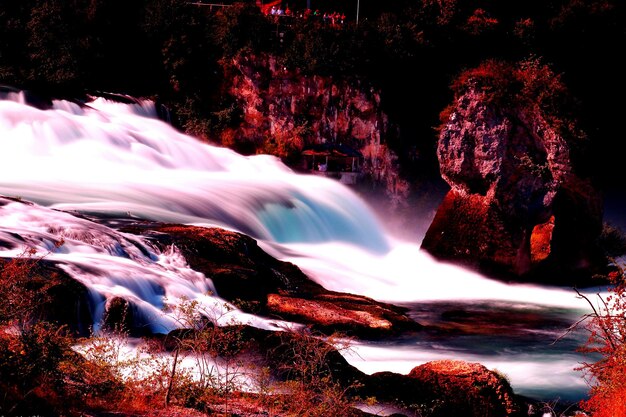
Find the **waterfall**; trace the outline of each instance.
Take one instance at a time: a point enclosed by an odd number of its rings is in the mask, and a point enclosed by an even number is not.
[[[380,300],[409,303],[442,301],[506,303],[566,308],[574,317],[586,307],[571,290],[525,285],[507,285],[454,266],[438,263],[419,250],[419,245],[395,240],[363,200],[339,182],[320,177],[296,174],[274,157],[263,155],[244,157],[230,150],[200,142],[157,119],[153,102],[137,100],[133,103],[119,103],[96,97],[85,103],[54,101],[47,110],[29,106],[21,93],[10,92],[0,98],[0,194],[13,199],[0,198],[0,257],[14,257],[27,247],[33,247],[91,290],[94,296],[96,323],[106,300],[118,296],[131,300],[151,322],[153,332],[166,331],[178,326],[174,317],[162,313],[181,298],[195,300],[213,307],[221,318],[236,318],[266,329],[279,329],[289,324],[244,314],[215,295],[211,280],[190,268],[175,246],[161,252],[140,237],[123,233],[88,219],[107,218],[147,219],[156,221],[221,227],[246,233],[259,240],[259,244],[275,257],[295,263],[327,289],[362,294]],[[35,202],[27,205],[15,200]]]
[[[547,290],[529,286],[511,286],[496,282],[457,267],[439,264],[420,251],[418,245],[398,241],[389,235],[369,207],[352,191],[335,181],[317,176],[296,174],[274,157],[264,155],[245,157],[227,149],[209,145],[179,132],[157,118],[153,103],[148,101],[127,104],[96,98],[82,105],[66,101],[54,101],[51,109],[41,110],[27,105],[22,95],[11,93],[8,100],[0,101],[0,194],[22,198],[52,209],[113,217],[128,217],[197,225],[212,225],[240,231],[259,239],[266,249],[277,257],[295,262],[330,289],[360,293],[384,300],[395,301],[472,298],[516,300],[572,306],[573,294],[567,291]]]
[[[40,110],[21,103],[19,97],[14,101],[0,101],[1,169],[0,193],[24,198],[52,208],[123,216],[128,215],[158,221],[214,225],[236,229],[259,239],[281,243],[296,243],[338,241],[350,243],[378,253],[386,252],[389,248],[386,235],[373,213],[357,196],[334,181],[312,176],[295,175],[277,159],[269,156],[245,157],[227,149],[201,143],[153,117],[156,113],[150,103],[128,105],[97,98],[83,106],[61,101],[55,102],[51,110]]]
[[[98,330],[107,300],[120,297],[132,302],[137,309],[148,330],[154,333],[164,333],[181,326],[177,320],[176,307],[180,300],[195,301],[219,323],[226,324],[234,320],[251,324],[264,329],[285,329],[289,324],[245,314],[215,295],[215,289],[210,279],[190,268],[181,253],[173,245],[164,251],[160,251],[142,238],[132,235],[118,232],[110,228],[67,213],[39,206],[0,198],[0,247],[8,247],[0,252],[0,257],[10,258],[22,256],[25,247],[37,250],[36,255],[56,264],[73,278],[86,286],[90,292],[93,308],[94,330]]]

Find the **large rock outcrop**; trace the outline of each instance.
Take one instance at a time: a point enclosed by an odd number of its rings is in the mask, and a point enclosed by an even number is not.
[[[61,268],[53,262],[26,253],[18,259],[0,259],[0,283],[3,287],[0,291],[0,297],[4,298],[4,302],[11,307],[8,312],[9,318],[30,319],[35,318],[42,321],[64,325],[71,334],[84,336],[89,334],[93,322],[88,289],[81,283],[73,279]],[[4,245],[11,246],[11,242],[5,242],[0,237],[0,248]]]
[[[490,84],[468,77],[466,84],[456,99],[442,128],[437,149],[441,174],[451,188],[441,204],[421,246],[437,258],[464,263],[489,274],[538,280],[550,274],[552,282],[571,282],[572,274],[586,275],[597,260],[593,243],[601,230],[602,202],[590,181],[577,175],[572,139],[566,138],[557,122],[536,102],[520,93],[516,95],[507,90],[507,99],[493,100],[494,81]],[[517,75],[523,92],[529,74],[517,69],[511,76]]]

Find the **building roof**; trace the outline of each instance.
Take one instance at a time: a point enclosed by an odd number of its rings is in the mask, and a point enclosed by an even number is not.
[[[313,145],[308,147],[303,150],[302,155],[322,156],[341,157],[355,157],[362,158],[363,156],[360,152],[346,145],[340,144],[334,144],[326,143],[324,144],[319,144]]]

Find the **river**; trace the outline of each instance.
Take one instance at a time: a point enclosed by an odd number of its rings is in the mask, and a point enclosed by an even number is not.
[[[418,249],[419,244],[394,237],[368,205],[351,190],[333,180],[294,173],[274,157],[264,155],[245,157],[227,149],[212,146],[180,133],[157,118],[153,103],[146,101],[124,104],[96,98],[84,104],[57,100],[45,111],[28,105],[22,93],[4,93],[0,105],[0,195],[37,203],[33,205],[2,199],[0,207],[0,256],[14,257],[30,245],[91,289],[96,319],[108,297],[123,296],[133,300],[153,322],[152,331],[163,332],[177,326],[175,319],[162,315],[163,306],[182,297],[194,299],[221,311],[219,315],[232,316],[262,328],[277,329],[288,324],[244,314],[208,291],[214,290],[210,279],[190,269],[175,248],[163,254],[141,238],[116,231],[111,218],[138,219],[222,227],[254,236],[263,248],[276,257],[299,265],[310,277],[331,290],[355,293],[406,306],[417,321],[432,327],[420,335],[376,342],[355,341],[347,359],[366,373],[386,370],[407,373],[412,367],[433,359],[454,358],[478,361],[507,375],[517,393],[547,400],[560,399],[575,400],[585,397],[587,387],[576,367],[584,358],[575,350],[584,340],[584,332],[577,332],[552,343],[585,312],[586,305],[571,289],[501,283],[455,266],[439,263]],[[88,219],[107,219],[107,226]]]

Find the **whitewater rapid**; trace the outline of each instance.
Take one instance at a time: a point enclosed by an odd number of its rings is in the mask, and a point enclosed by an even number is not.
[[[337,183],[316,177],[295,175],[277,159],[269,156],[244,157],[230,150],[201,143],[155,118],[144,115],[156,113],[150,103],[139,105],[126,105],[97,98],[83,107],[55,101],[53,110],[43,111],[14,101],[0,101],[0,112],[2,180],[0,184],[0,193],[24,198],[52,208],[124,216],[129,215],[158,221],[214,225],[236,229],[259,239],[282,243],[303,242],[343,241],[365,246],[374,251],[383,252],[388,249],[387,239],[375,216],[358,198]]]
[[[40,110],[25,104],[22,95],[15,94],[0,102],[0,194],[22,198],[56,210],[188,224],[217,226],[240,231],[259,239],[266,249],[276,256],[295,262],[330,289],[355,292],[389,301],[473,298],[516,300],[562,305],[579,305],[571,291],[548,290],[530,286],[511,286],[489,280],[460,268],[435,262],[415,244],[399,241],[388,234],[372,210],[352,191],[335,181],[316,176],[296,174],[275,158],[265,155],[246,157],[227,149],[208,145],[181,133],[157,118],[154,103],[121,104],[98,97],[83,105],[65,101],[54,101],[51,110]]]
[[[11,257],[32,246],[89,288],[100,307],[93,313],[96,324],[106,300],[119,295],[135,302],[156,331],[166,331],[178,325],[174,317],[163,314],[164,308],[182,297],[216,307],[218,317],[237,318],[263,328],[278,329],[289,324],[246,315],[216,296],[210,278],[190,269],[174,246],[163,254],[141,238],[123,233],[73,214],[115,218],[148,219],[156,221],[220,227],[240,231],[258,239],[261,246],[277,258],[293,262],[327,289],[355,293],[390,302],[410,302],[452,300],[483,300],[538,304],[569,309],[576,315],[587,306],[570,290],[503,284],[450,265],[440,264],[421,251],[417,244],[397,240],[386,231],[384,225],[360,197],[336,181],[315,176],[296,174],[274,157],[264,155],[245,157],[232,151],[204,143],[179,132],[157,118],[154,104],[145,100],[126,105],[95,97],[85,104],[54,100],[50,109],[43,110],[27,105],[22,94],[10,93],[0,100],[0,195],[37,203],[32,205],[6,200],[0,201],[0,239],[9,247],[0,250],[0,256]]]

